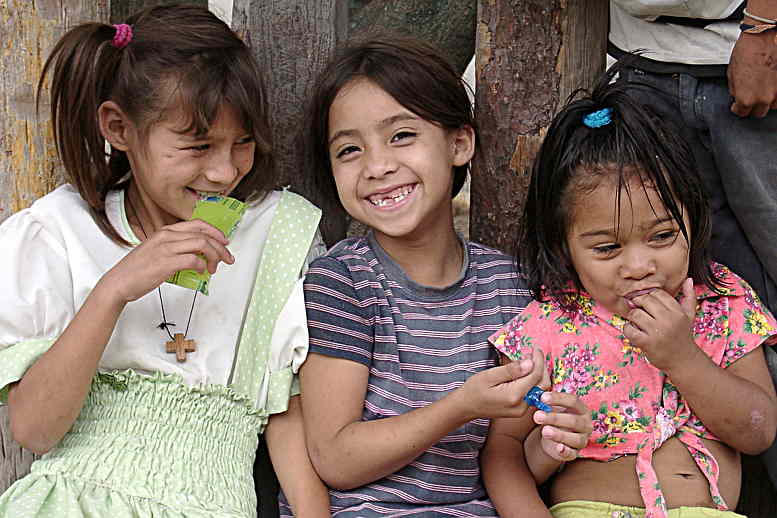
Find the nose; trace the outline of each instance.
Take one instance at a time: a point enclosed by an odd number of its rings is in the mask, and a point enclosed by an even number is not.
[[[208,181],[214,184],[222,186],[230,186],[240,174],[239,168],[233,156],[230,146],[214,146],[210,154],[210,159],[206,165],[204,175]]]
[[[379,179],[386,175],[396,172],[398,165],[391,150],[377,146],[367,149],[364,165],[364,176],[371,179]]]
[[[629,279],[640,280],[649,277],[657,272],[656,262],[650,251],[642,247],[631,248],[627,247],[621,255],[622,259],[620,269],[622,278]]]

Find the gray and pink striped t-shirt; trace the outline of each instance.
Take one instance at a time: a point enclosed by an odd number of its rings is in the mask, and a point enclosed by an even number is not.
[[[530,300],[530,294],[511,257],[475,243],[465,243],[467,252],[460,277],[453,285],[441,289],[422,286],[410,280],[371,235],[345,240],[311,264],[304,283],[311,352],[348,359],[369,366],[370,372],[362,420],[373,420],[398,415],[437,401],[464,383],[468,377],[497,363],[496,356],[486,338],[520,312]],[[485,441],[489,419],[475,419],[444,437],[409,465],[392,475],[354,490],[330,492],[333,516],[339,518],[402,516],[429,516],[484,517],[497,515],[481,484],[478,454]]]

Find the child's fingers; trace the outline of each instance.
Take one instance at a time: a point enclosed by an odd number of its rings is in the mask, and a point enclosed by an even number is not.
[[[176,232],[201,233],[205,234],[219,242],[225,245],[229,243],[229,241],[221,231],[212,225],[201,220],[197,219],[196,220],[184,221],[163,227],[164,230],[168,230]]]
[[[538,372],[540,375],[540,379],[547,377],[547,369],[545,369],[544,356],[543,351],[538,348],[534,348],[532,354],[533,370]]]
[[[580,434],[575,434],[551,427],[543,427],[542,432],[542,436],[544,440],[551,443],[552,452],[545,451],[558,460],[566,462],[571,461],[576,459],[580,450],[586,446],[588,437]]]
[[[552,386],[548,369],[543,368],[541,381],[539,382],[538,386],[545,391],[549,391]]]
[[[688,279],[682,284],[682,292],[684,296],[681,306],[687,317],[692,320],[695,318],[697,301],[692,277]]]
[[[585,433],[579,433],[561,428],[549,426],[543,426],[541,432],[543,438],[566,445],[570,448],[577,450],[583,449],[587,444],[589,435]]]
[[[628,329],[628,331],[636,331],[643,334],[647,334],[651,331],[653,331],[656,326],[655,320],[651,315],[641,308],[637,308],[631,310],[627,315],[627,326],[624,326],[624,335]]]
[[[653,318],[657,318],[668,310],[668,304],[672,304],[677,305],[676,301],[664,290],[658,289],[651,292],[635,297],[631,301],[636,307],[629,314],[641,311]]]
[[[571,393],[547,391],[541,396],[541,401],[553,407],[563,407],[568,412],[572,412],[578,414],[589,414],[589,409],[581,399],[576,395]]]
[[[590,416],[571,413],[545,412],[539,410],[534,413],[533,418],[536,423],[545,426],[551,426],[559,429],[563,429],[572,433],[581,434],[587,437],[592,431],[592,422]]]
[[[207,268],[210,273],[215,273],[218,262],[222,261],[228,264],[234,263],[234,258],[224,245],[205,236],[197,236],[189,239],[186,239],[166,244],[168,251],[174,255],[179,255],[195,253],[203,256],[207,264]]]
[[[534,366],[532,360],[521,360],[512,362],[489,369],[484,372],[484,376],[490,386],[495,386],[510,382],[524,377],[532,372]]]

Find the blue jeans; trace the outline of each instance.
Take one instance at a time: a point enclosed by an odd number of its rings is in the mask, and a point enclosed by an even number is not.
[[[674,122],[690,145],[710,199],[712,223],[711,253],[713,260],[726,265],[748,282],[773,314],[777,315],[777,110],[773,110],[763,119],[739,117],[730,112],[731,100],[727,80],[723,78],[699,78],[686,74],[656,74],[633,68],[626,68],[618,80],[636,84],[647,84],[659,90],[634,88],[634,97]],[[777,440],[762,456],[773,485],[777,488]],[[777,355],[770,349],[766,354],[772,379],[777,383]]]

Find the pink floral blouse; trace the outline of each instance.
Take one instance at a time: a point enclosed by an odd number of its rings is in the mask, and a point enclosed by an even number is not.
[[[675,436],[684,444],[709,482],[712,499],[719,509],[728,509],[718,489],[718,464],[700,438],[717,439],[707,430],[669,379],[659,370],[652,366],[638,348],[631,345],[622,333],[625,319],[599,306],[583,293],[578,298],[580,309],[573,316],[563,312],[556,301],[541,303],[534,300],[522,313],[490,337],[491,344],[514,361],[530,354],[533,347],[543,347],[553,391],[577,394],[592,411],[594,429],[588,444],[580,453],[581,457],[605,461],[629,454],[637,454],[636,470],[647,518],[663,518],[667,516],[667,507],[652,462],[653,453],[669,438]],[[760,345],[777,343],[777,323],[746,282],[723,266],[714,264],[713,268],[718,277],[726,282],[723,295],[718,295],[704,285],[694,286],[698,302],[693,334],[696,344],[716,363],[725,368]]]

